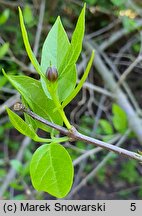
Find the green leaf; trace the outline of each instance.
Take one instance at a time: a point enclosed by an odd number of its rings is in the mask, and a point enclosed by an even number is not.
[[[12,167],[12,169],[13,167],[15,171],[16,170],[19,174],[21,172],[23,168],[22,163],[18,160],[14,159],[10,161],[10,163]]]
[[[57,96],[60,102],[61,102],[66,99],[69,95],[74,89],[76,85],[77,75],[76,65],[74,64],[70,65],[67,65],[62,73],[58,78],[57,82],[55,83],[54,84],[54,89],[58,89],[56,91],[58,95],[59,96]],[[48,87],[46,82],[42,79],[41,80],[42,87],[45,93],[48,98],[52,99],[52,98],[48,90]],[[50,85],[50,84],[51,83],[47,84]]]
[[[8,114],[11,122],[16,129],[21,133],[26,136],[30,137],[31,139],[35,140],[37,136],[34,130],[21,118],[15,113],[8,108],[6,108]]]
[[[58,81],[58,93],[59,101],[64,101],[74,89],[76,85],[77,76],[77,72],[76,65],[74,64],[72,65],[68,65],[63,72]]]
[[[10,182],[9,186],[15,190],[18,191],[23,191],[24,189],[24,187],[21,183],[20,185],[18,180],[20,179],[16,178],[16,180],[11,182]],[[14,199],[18,200],[15,198],[15,197],[14,195]],[[22,170],[21,169],[21,171],[22,171]],[[16,197],[17,197],[17,196],[16,195]]]
[[[0,46],[0,59],[1,59],[7,54],[9,47],[9,43],[4,43],[4,44]]]
[[[43,90],[42,89],[41,84],[39,81],[27,76],[20,76],[6,75],[3,70],[3,72],[4,74],[11,83],[23,97],[25,99],[29,106],[35,113],[44,118],[51,121],[51,120],[55,123],[59,125],[62,125],[62,119],[60,115],[57,111],[55,113],[54,110],[55,106],[53,101],[47,98]],[[47,131],[51,131],[51,128],[37,121],[36,122],[36,123],[40,129],[41,128]]]
[[[30,7],[27,3],[26,6],[24,8],[23,13],[24,19],[26,24],[29,25],[33,22],[34,19],[31,8]]]
[[[0,76],[0,88],[4,86],[7,81],[6,77],[2,76]]]
[[[0,25],[5,24],[6,23],[8,19],[10,14],[10,10],[9,9],[5,9],[1,15],[0,16]]]
[[[115,128],[118,132],[123,133],[127,130],[128,125],[127,116],[126,114],[121,107],[120,108],[117,104],[113,104],[112,107],[113,119],[112,117],[113,124]]]
[[[32,51],[29,41],[26,29],[24,23],[22,12],[20,8],[21,7],[18,7],[19,11],[19,13],[20,25],[22,34],[25,47],[30,60],[31,60],[31,62],[35,68],[36,70],[40,75],[43,79],[45,79],[44,75],[38,62],[33,52]]]
[[[119,7],[124,5],[126,1],[127,0],[111,0],[111,1],[114,5]]]
[[[64,66],[64,72],[59,69],[68,50],[70,46],[70,44],[66,33],[61,22],[60,17],[58,17],[55,23],[48,34],[48,35],[45,41],[42,49],[41,64],[42,71],[46,72],[47,69],[50,65],[51,64],[57,68],[58,72],[58,83],[56,83],[58,86],[58,92],[59,100],[61,101],[68,96],[75,86],[76,80],[76,69],[74,65],[67,66],[69,67]],[[41,80],[42,86],[44,91],[47,96],[47,97],[51,98],[51,97],[48,91],[46,82],[42,78]],[[63,91],[62,89],[63,86]]]
[[[36,120],[34,119],[26,113],[24,113],[24,118],[26,123],[31,126],[34,130],[35,132],[37,130],[38,126],[38,124],[36,124]],[[21,100],[23,105],[27,108],[29,108],[29,107],[25,99],[24,98],[23,96]]]
[[[86,3],[92,5],[96,4],[98,0],[85,0]]]
[[[125,163],[122,163],[121,171],[119,173],[119,177],[120,177],[129,183],[131,183],[131,184],[136,182],[136,180],[138,180],[140,176],[139,175],[137,171],[137,161],[133,160],[128,160],[130,161],[125,161]],[[130,176],[129,174],[130,172]]]
[[[50,63],[57,68],[59,74],[57,83],[58,87],[58,95],[59,101],[64,101],[71,93],[75,87],[76,83],[77,75],[76,66],[75,64],[80,54],[82,47],[82,43],[84,35],[85,23],[85,4],[84,7],[78,19],[75,30],[74,30],[71,42],[71,45],[68,40],[68,39],[61,22],[60,18],[58,17],[55,23],[49,33],[44,43],[42,51],[41,66],[45,74],[46,69],[50,66]],[[42,81],[42,86],[44,90],[47,97],[51,98],[51,97],[47,89],[47,87],[46,83],[42,78],[41,83]]]
[[[77,86],[72,92],[66,99],[63,103],[62,105],[63,109],[68,103],[71,103],[69,102],[73,100],[73,99],[78,93],[81,89],[84,83],[87,78],[91,67],[93,62],[94,56],[94,51],[92,51],[92,54],[87,66],[85,71],[78,85]]]
[[[102,140],[105,142],[109,142],[108,143],[115,137],[115,134],[109,134],[111,135],[106,135],[102,136]]]
[[[123,17],[122,18],[122,22],[125,29],[129,32],[133,31],[137,26],[137,22],[135,20],[125,16]]]
[[[105,119],[101,119],[99,122],[100,126],[102,127],[103,131],[106,135],[112,135],[113,133],[113,129],[110,123],[106,120]]]
[[[58,17],[55,23],[48,34],[46,39],[43,45],[42,51],[41,62],[41,67],[43,72],[45,73],[47,69],[50,65],[51,64],[56,67],[60,76],[61,71],[59,70],[61,63],[63,60],[67,51],[70,46],[70,44],[66,33],[61,22],[60,17]]]
[[[38,136],[30,125],[29,125],[20,117],[15,113],[8,108],[6,108],[6,109],[8,113],[9,118],[14,127],[21,133],[26,136],[30,137],[32,139],[37,142],[51,142],[51,139],[45,139]]]
[[[45,144],[38,148],[35,152],[32,158],[30,166],[30,171],[32,182],[33,185],[36,190],[40,191],[44,191],[58,198],[62,198],[66,196],[70,190],[72,185],[73,179],[73,175],[74,171],[71,159],[68,153],[63,146],[59,144],[52,143],[49,145]]]
[[[71,51],[73,51],[73,53],[72,54],[69,62],[73,62],[71,61],[75,62],[77,61],[79,56],[82,49],[82,45],[84,36],[85,26],[85,14],[86,4],[84,4],[84,6],[79,17],[74,31],[72,36],[71,45]]]
[[[72,37],[71,42],[71,46],[69,48],[67,53],[64,58],[60,68],[58,69],[61,71],[63,71],[64,67],[67,65],[75,64],[78,59],[79,56],[82,49],[82,44],[84,35],[85,25],[85,14],[86,4],[84,4],[84,6],[79,17],[74,31]]]

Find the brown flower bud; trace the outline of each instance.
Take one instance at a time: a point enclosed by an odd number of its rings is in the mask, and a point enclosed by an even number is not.
[[[56,68],[54,67],[48,67],[46,72],[46,76],[49,81],[54,82],[56,81],[58,77],[58,73]]]

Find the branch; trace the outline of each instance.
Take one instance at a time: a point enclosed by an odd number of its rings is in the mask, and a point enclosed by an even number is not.
[[[24,106],[20,106],[20,110],[26,113],[33,118],[43,123],[48,126],[53,128],[57,130],[61,133],[69,137],[70,139],[70,141],[75,141],[77,140],[89,143],[102,148],[115,152],[115,153],[124,155],[124,156],[132,158],[141,162],[142,162],[142,157],[141,155],[134,152],[129,151],[114,145],[101,141],[94,138],[89,137],[78,132],[75,127],[71,126],[73,127],[69,130],[68,130],[65,128],[54,123],[50,122],[47,120],[46,120],[40,116],[36,114],[30,110],[25,108]]]
[[[40,6],[39,19],[38,23],[37,30],[36,34],[35,39],[33,50],[33,52],[35,55],[37,57],[39,45],[41,35],[43,22],[45,10],[45,0],[42,0]]]
[[[123,83],[127,76],[131,73],[134,68],[134,66],[135,68],[137,64],[142,61],[142,55],[141,54],[134,60],[136,61],[131,62],[133,63],[129,65],[129,66],[123,73],[120,77],[119,82],[118,80],[117,86],[119,86]]]
[[[104,63],[101,57],[101,56],[97,50],[96,48],[96,53],[94,63],[94,65],[97,70],[101,76],[105,83],[113,93],[115,95],[117,103],[119,104],[122,109],[126,112],[128,119],[130,128],[134,131],[140,143],[142,144],[142,126],[141,121],[137,114],[131,105],[131,104],[128,99],[124,92],[118,87],[117,89],[117,84],[112,73]],[[95,46],[93,42],[92,41],[84,42],[84,46],[86,47],[88,51],[90,51],[96,47],[93,46]]]
[[[129,34],[130,33],[127,29],[123,28],[121,29],[120,29],[112,34],[110,38],[108,38],[100,45],[100,49],[103,50],[105,50],[112,45],[122,38],[124,36]],[[142,24],[142,20],[141,19],[137,19],[139,20],[136,20],[136,24],[135,26],[131,32],[133,32],[138,29],[141,28]]]
[[[1,105],[0,106],[0,116],[4,111],[5,113],[5,107],[12,107],[16,102],[20,100],[20,96],[18,93],[12,96],[6,101]]]
[[[0,199],[2,199],[2,197],[5,192],[9,186],[9,185],[13,180],[16,174],[16,170],[12,167],[11,167],[8,172],[8,173],[5,178],[2,184],[1,183],[0,192]],[[29,137],[25,137],[17,154],[15,159],[19,161],[21,161],[23,157],[24,152],[27,147],[30,143],[31,139]]]
[[[113,99],[115,99],[115,95],[104,88],[100,87],[88,82],[86,82],[83,84],[83,88],[90,89],[104,95],[109,97]],[[79,80],[76,82],[78,83],[81,81]]]
[[[73,197],[74,194],[78,192],[77,191],[81,189],[89,180],[90,179],[95,177],[98,172],[107,162],[112,156],[114,154],[111,152],[109,152],[103,159],[89,174],[83,178],[75,188],[73,188],[69,195],[65,198],[67,199],[71,199],[69,198]],[[120,139],[116,144],[116,146],[120,146],[127,138],[130,133],[130,132],[129,128],[126,132]],[[98,149],[97,153],[99,151],[99,147],[94,149],[93,150],[97,149],[96,150]],[[77,160],[76,158],[75,162]],[[92,150],[92,152],[91,155],[93,152]]]

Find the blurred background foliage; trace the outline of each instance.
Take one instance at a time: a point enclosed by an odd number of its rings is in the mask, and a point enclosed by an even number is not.
[[[58,15],[60,15],[65,29],[70,37],[83,4],[85,1],[87,3],[86,18],[86,39],[92,39],[99,47],[113,35],[115,36],[119,31],[125,32],[124,36],[106,50],[106,54],[116,64],[121,74],[139,53],[141,48],[141,42],[139,35],[142,25],[138,27],[138,22],[142,22],[142,4],[141,0],[88,0],[84,1],[78,0],[50,0],[42,1],[38,0],[14,1],[8,1],[0,0],[0,71],[3,67],[8,74],[23,74],[39,79],[30,63],[24,47],[20,30],[17,6],[22,7],[25,22],[32,47],[38,50],[36,54],[39,61],[40,61],[42,43]],[[109,154],[106,150],[98,150],[98,153],[92,154],[79,163],[75,167],[75,176],[74,185],[71,194],[67,197],[70,199],[142,199],[142,167],[138,162],[113,154]],[[5,110],[5,105],[12,107],[15,102],[19,100],[19,96],[15,90],[0,72],[0,192],[1,199],[54,199],[44,192],[36,192],[32,187],[29,174],[29,165],[31,157],[36,147],[40,145],[24,137],[15,130],[9,121],[7,114]],[[83,88],[79,94],[66,109],[67,114],[72,123],[76,126],[78,130],[85,134],[114,144],[123,137],[127,137],[122,147],[136,152],[142,149],[136,138],[135,134],[130,131],[126,114],[113,100],[106,96],[102,95],[87,88]],[[141,64],[139,64],[130,75],[127,81],[132,91],[135,92],[135,97],[140,105],[142,98],[142,79]],[[64,143],[73,159],[75,162],[80,156],[89,151],[94,150],[94,147],[79,141],[75,143]],[[94,84],[100,87],[105,88],[104,84],[101,77],[93,67],[88,78],[88,83]],[[78,63],[78,78],[83,72],[88,56],[84,47]],[[40,39],[37,46],[36,40],[39,29],[37,28],[38,24],[41,29]],[[40,26],[40,20],[42,12],[44,13],[43,23]],[[38,132],[43,136],[48,136],[42,131]],[[118,54],[124,49],[123,55]],[[137,75],[138,79],[134,79]]]

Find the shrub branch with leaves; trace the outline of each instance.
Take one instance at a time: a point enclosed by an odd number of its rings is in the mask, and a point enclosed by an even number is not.
[[[33,155],[30,165],[30,172],[32,183],[35,189],[39,191],[45,191],[58,198],[64,198],[69,192],[73,183],[74,170],[71,158],[66,149],[60,144],[61,142],[79,140],[98,146],[135,159],[142,162],[142,156],[138,154],[86,136],[78,132],[70,123],[66,116],[64,109],[80,91],[87,77],[94,59],[94,50],[92,54],[85,71],[78,85],[76,87],[77,75],[76,63],[81,52],[85,26],[85,9],[86,5],[85,4],[78,19],[78,20],[70,43],[59,16],[50,31],[43,45],[41,59],[41,63],[39,64],[32,51],[26,30],[21,9],[19,7],[19,15],[22,34],[26,50],[31,62],[40,76],[40,81],[27,76],[21,75],[16,76],[6,74],[4,70],[2,70],[4,75],[18,91],[21,95],[22,104],[18,102],[14,107],[15,111],[20,110],[24,112],[25,121],[14,112],[7,108],[7,110],[10,120],[16,129],[21,133],[37,142],[47,143],[38,148]],[[50,133],[51,138],[49,139],[43,138],[38,136],[37,133],[38,128]],[[56,135],[59,132],[66,136],[57,138]],[[67,127],[66,128],[62,126],[63,124]]]

